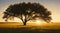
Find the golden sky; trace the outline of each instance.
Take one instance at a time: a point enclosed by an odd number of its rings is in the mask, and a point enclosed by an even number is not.
[[[0,0],[0,22],[5,21],[2,19],[3,13],[7,8],[10,4],[12,4],[22,2],[36,2],[42,4],[44,7],[45,5],[45,9],[46,7],[50,12],[51,10],[52,16],[51,14],[52,20],[51,22],[60,22],[60,0]],[[19,21],[19,19],[17,18],[15,18],[15,22],[16,20]]]

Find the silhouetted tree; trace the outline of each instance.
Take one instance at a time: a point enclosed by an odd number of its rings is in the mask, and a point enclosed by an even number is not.
[[[9,6],[4,13],[3,20],[4,18],[6,22],[10,17],[10,19],[14,19],[14,17],[20,18],[23,22],[25,26],[26,24],[26,22],[30,20],[37,19],[35,18],[40,18],[47,22],[50,22],[52,18],[51,18],[50,14],[51,16],[51,12],[46,9],[45,7],[38,3],[33,3],[27,2],[29,3],[22,2],[24,3],[14,4]]]

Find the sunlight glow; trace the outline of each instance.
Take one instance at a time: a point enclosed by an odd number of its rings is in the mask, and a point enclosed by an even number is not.
[[[47,23],[41,20],[36,20],[36,24],[41,25],[39,24]]]
[[[37,25],[38,24],[39,24],[43,23],[39,20],[36,20]]]
[[[27,22],[27,25],[36,26],[38,26],[44,24],[45,22],[40,19],[36,19],[38,20],[31,20]],[[17,22],[21,23],[22,26],[23,24],[23,23],[20,19],[15,17],[14,20],[7,20],[10,22]]]
[[[22,22],[20,19],[15,17],[14,20],[7,20],[10,22]]]

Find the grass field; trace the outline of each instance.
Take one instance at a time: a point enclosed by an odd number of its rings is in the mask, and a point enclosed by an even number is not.
[[[1,22],[0,25],[0,33],[60,33],[60,23],[44,23],[39,25],[33,24],[32,25],[28,24],[25,26],[18,22]]]

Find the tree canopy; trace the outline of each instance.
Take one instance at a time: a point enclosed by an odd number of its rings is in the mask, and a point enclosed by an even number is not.
[[[29,3],[22,2],[24,3],[14,4],[9,6],[4,13],[3,20],[4,18],[6,22],[9,18],[14,19],[14,17],[20,18],[23,22],[25,26],[26,24],[26,22],[30,20],[37,19],[35,18],[40,18],[44,20],[46,22],[50,22],[52,18],[51,18],[50,14],[51,16],[51,12],[46,9],[48,8],[46,8],[42,5],[39,3],[33,3],[27,2]]]

